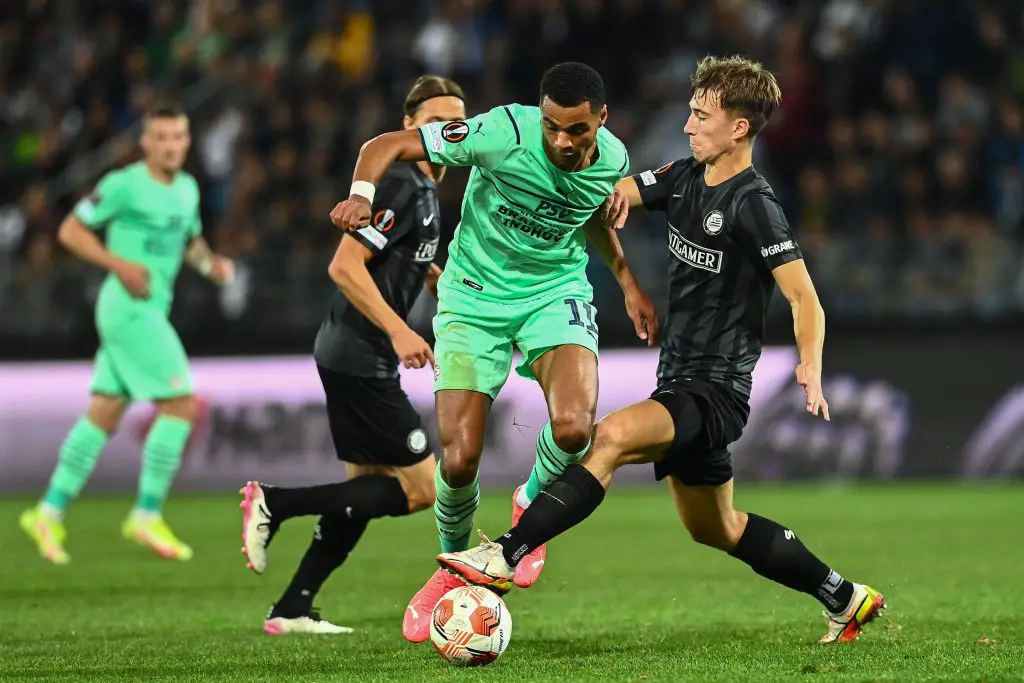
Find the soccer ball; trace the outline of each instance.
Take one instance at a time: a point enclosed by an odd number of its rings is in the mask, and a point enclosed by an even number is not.
[[[451,663],[462,666],[482,666],[495,661],[506,649],[510,640],[512,628],[511,616],[503,600],[490,590],[476,586],[463,586],[452,590],[445,594],[433,609],[430,632],[432,642],[442,658]]]

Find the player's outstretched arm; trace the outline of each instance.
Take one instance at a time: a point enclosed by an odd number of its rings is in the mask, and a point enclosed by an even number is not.
[[[624,294],[627,313],[633,322],[637,336],[651,346],[657,343],[658,323],[655,307],[639,285],[626,260],[624,252],[613,227],[608,225],[599,214],[600,210],[594,213],[584,226],[585,233],[615,277]]]
[[[78,258],[107,270],[119,278],[129,293],[136,298],[147,298],[149,294],[149,271],[142,265],[127,262],[113,254],[104,246],[95,232],[85,225],[74,214],[70,214],[63,220],[58,233],[58,241]]]
[[[231,260],[215,254],[203,237],[197,236],[190,241],[185,253],[185,261],[193,268],[216,284],[225,284],[231,281],[234,275],[234,268]]]
[[[636,207],[643,207],[643,201],[634,177],[628,176],[618,182],[613,192],[602,205],[600,212],[606,226],[619,230],[624,227],[630,209]]]
[[[520,132],[510,106],[498,107],[464,121],[432,122],[418,128],[383,134],[364,144],[356,163],[350,197],[335,207],[330,219],[338,227],[350,232],[365,226],[369,223],[376,186],[394,161],[427,161],[438,166],[477,166],[490,170],[495,168],[514,149],[520,145]]]
[[[412,129],[386,133],[372,139],[363,145],[357,159],[353,176],[353,182],[349,198],[337,205],[330,215],[332,223],[343,230],[350,231],[369,225],[372,204],[377,186],[394,161],[425,161],[427,157],[419,129]]]
[[[825,332],[825,315],[804,261],[800,259],[788,262],[773,269],[772,273],[782,293],[790,304],[794,323],[794,332],[801,362],[795,370],[797,382],[805,387],[807,395],[806,411],[816,416],[821,413],[826,421],[830,420],[828,405],[822,394],[821,382],[823,347]]]
[[[421,368],[428,364],[434,365],[434,357],[429,344],[408,325],[391,307],[383,297],[366,266],[373,253],[352,236],[346,235],[342,240],[328,269],[331,278],[357,310],[388,335],[399,358],[406,368]]]

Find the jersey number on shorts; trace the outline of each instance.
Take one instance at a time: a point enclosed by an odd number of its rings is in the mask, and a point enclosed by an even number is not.
[[[570,308],[571,316],[568,324],[583,327],[596,339],[598,334],[598,329],[595,322],[596,309],[592,304],[585,302],[580,302],[574,299],[567,298],[563,301]],[[581,306],[586,313],[587,322],[582,319],[580,311]]]

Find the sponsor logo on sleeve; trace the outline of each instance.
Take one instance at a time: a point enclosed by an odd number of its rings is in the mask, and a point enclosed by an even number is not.
[[[388,242],[388,238],[375,228],[370,226],[368,226],[355,231],[379,249],[384,249]]]
[[[437,122],[433,122],[423,127],[425,138],[431,151],[436,152],[441,152],[444,148],[444,141],[441,130],[441,124]]]
[[[772,256],[795,250],[796,246],[793,240],[788,240],[765,247],[762,247],[760,251],[761,255],[766,258]]]

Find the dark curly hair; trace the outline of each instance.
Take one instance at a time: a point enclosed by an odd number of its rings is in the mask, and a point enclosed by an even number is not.
[[[546,71],[541,82],[540,96],[541,102],[546,97],[556,104],[563,107],[575,107],[588,101],[592,112],[597,112],[606,102],[605,86],[601,76],[594,68],[579,62],[565,62],[553,66]]]

